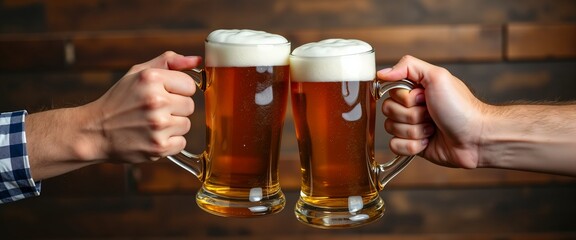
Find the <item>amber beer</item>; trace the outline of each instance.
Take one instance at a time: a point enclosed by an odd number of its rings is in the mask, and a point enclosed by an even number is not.
[[[363,41],[350,39],[329,39],[323,41],[306,44],[295,49],[290,56],[291,82],[291,95],[294,119],[300,155],[302,179],[300,196],[295,209],[296,217],[302,222],[311,226],[323,228],[345,228],[363,225],[382,217],[384,205],[379,193],[385,183],[374,156],[375,105],[379,95],[375,89],[379,89],[375,77],[375,53],[371,46]]]
[[[256,67],[206,67],[207,78],[212,82],[205,92],[207,139],[208,143],[206,152],[209,153],[210,167],[209,176],[204,183],[203,190],[208,194],[215,194],[234,199],[249,199],[251,188],[261,188],[263,197],[275,195],[280,192],[277,167],[282,130],[287,101],[289,72],[289,66],[267,66],[265,71],[261,71]]]
[[[246,217],[266,215],[282,210],[285,204],[285,198],[278,183],[278,161],[281,137],[287,102],[289,83],[289,68],[288,59],[290,51],[290,43],[282,36],[259,31],[247,30],[216,30],[209,35],[205,43],[205,67],[196,78],[200,78],[201,82],[199,86],[204,89],[207,133],[206,138],[207,145],[204,153],[200,155],[191,154],[184,151],[177,156],[171,156],[170,160],[190,171],[204,182],[196,196],[197,204],[204,210],[216,215],[231,217]]]
[[[292,79],[291,87],[292,95],[293,112],[299,146],[302,169],[302,200],[311,204],[332,207],[348,207],[348,196],[361,196],[365,202],[369,202],[378,196],[378,189],[374,180],[375,176],[371,168],[374,164],[374,152],[373,148],[374,138],[375,100],[371,97],[370,90],[372,81],[309,82],[304,79]],[[346,100],[347,96],[351,101]]]

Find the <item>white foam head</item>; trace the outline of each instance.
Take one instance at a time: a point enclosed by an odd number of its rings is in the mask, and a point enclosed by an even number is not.
[[[208,35],[205,45],[206,62],[206,66],[211,67],[219,66],[222,67],[236,67],[259,66],[271,66],[288,65],[288,57],[290,53],[290,43],[287,39],[280,35],[268,33],[263,31],[259,31],[244,29],[221,29],[214,31]]]
[[[352,39],[328,39],[317,42],[307,43],[295,49],[290,56],[291,81],[321,82],[352,81],[370,81],[374,80],[376,75],[375,56],[373,49],[369,44],[360,40]]]

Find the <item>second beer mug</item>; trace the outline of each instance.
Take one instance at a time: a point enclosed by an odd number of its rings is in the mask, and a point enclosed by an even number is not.
[[[399,157],[385,164],[376,164],[374,156],[375,101],[389,90],[395,88],[413,89],[413,84],[408,81],[401,81],[383,85],[375,79],[376,72],[374,51],[370,45],[358,40],[330,39],[322,41],[306,44],[295,49],[290,56],[292,105],[300,155],[302,176],[301,193],[294,212],[298,220],[308,225],[321,228],[346,228],[367,224],[381,217],[384,211],[384,204],[379,192],[385,184],[404,168],[414,156]]]
[[[246,217],[270,214],[282,210],[285,204],[285,199],[278,182],[278,162],[280,143],[288,96],[289,72],[288,58],[290,51],[290,43],[282,36],[258,31],[246,30],[216,30],[209,35],[205,43],[205,69],[201,70],[195,69],[195,80],[199,81],[199,87],[205,92],[206,132],[207,149],[201,155],[194,155],[184,151],[168,158],[197,176],[204,183],[196,196],[197,203],[202,209],[219,216]]]

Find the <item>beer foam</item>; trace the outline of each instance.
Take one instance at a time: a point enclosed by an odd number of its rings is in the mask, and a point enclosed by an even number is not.
[[[281,35],[246,29],[222,29],[211,32],[207,37],[205,46],[206,56],[206,66],[211,67],[236,67],[259,66],[273,66],[288,65],[288,57],[290,53],[290,44],[288,40]]]
[[[353,81],[370,81],[374,80],[376,75],[375,56],[373,49],[369,44],[363,41],[354,39],[328,39],[317,42],[308,43],[294,49],[290,57],[291,80],[295,81],[318,82]]]

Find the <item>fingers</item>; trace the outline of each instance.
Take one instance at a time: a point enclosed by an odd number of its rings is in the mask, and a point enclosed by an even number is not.
[[[432,123],[412,124],[406,124],[397,122],[387,119],[384,125],[386,131],[391,134],[397,137],[405,139],[422,139],[430,137],[435,132],[435,128]]]
[[[395,137],[390,140],[390,144],[389,146],[392,152],[393,152],[398,155],[406,156],[415,155],[423,151],[428,145],[428,138],[413,140],[398,138]]]
[[[163,124],[159,125],[151,124],[151,126],[149,146],[147,148],[150,156],[163,157],[170,155],[174,155],[184,149],[186,145],[186,140],[183,135],[187,133],[191,129],[191,124],[190,120],[186,117],[180,117],[174,116],[169,118],[167,124]]]
[[[427,122],[431,121],[426,106],[418,106],[406,107],[392,99],[390,98],[383,101],[382,107],[382,111],[385,116],[389,119],[397,122],[411,124],[415,124]]]

